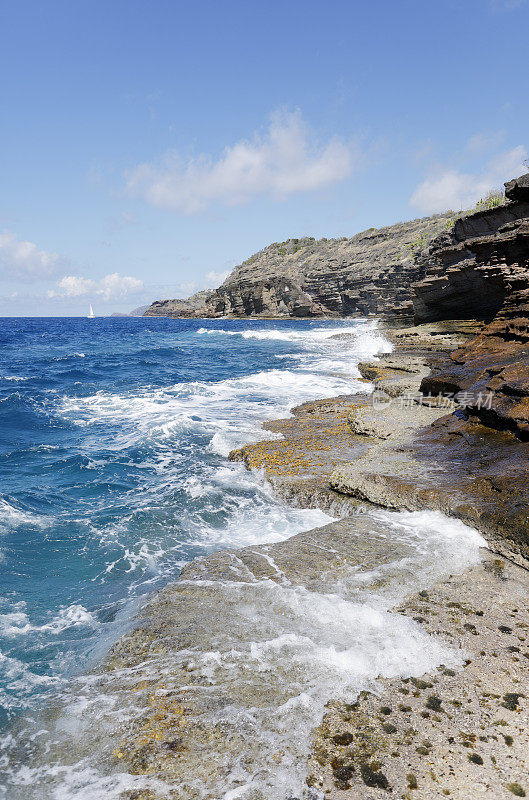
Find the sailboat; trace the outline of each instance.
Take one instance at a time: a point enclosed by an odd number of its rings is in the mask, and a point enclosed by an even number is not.
[[[88,318],[93,319],[91,318],[95,318],[95,315],[93,309],[92,304],[90,304],[90,308]]]

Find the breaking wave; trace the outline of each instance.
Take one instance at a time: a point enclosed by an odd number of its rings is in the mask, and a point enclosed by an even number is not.
[[[120,798],[125,790],[170,791],[162,782],[126,773],[112,758],[117,739],[140,712],[130,686],[142,676],[148,683],[162,673],[178,692],[183,672],[198,685],[224,687],[233,704],[218,704],[218,724],[248,747],[248,759],[216,753],[224,777],[193,782],[194,797],[232,800],[256,789],[277,800],[300,789],[308,731],[332,693],[355,693],[383,675],[403,674],[459,658],[394,611],[396,601],[419,580],[425,584],[476,559],[481,542],[474,532],[439,515],[371,513],[351,541],[351,555],[365,540],[378,540],[388,556],[379,563],[353,565],[342,582],[275,580],[240,581],[236,574],[216,584],[215,603],[209,608],[206,584],[202,608],[203,638],[190,650],[176,650],[163,659],[114,676],[91,671],[118,637],[130,628],[147,594],[171,582],[192,559],[222,549],[270,546],[333,520],[320,510],[284,507],[261,478],[224,458],[233,447],[274,435],[260,427],[264,419],[286,415],[302,402],[366,390],[356,364],[390,348],[374,322],[282,323],[210,322],[121,318],[112,320],[2,321],[11,370],[28,376],[13,395],[1,388],[3,496],[0,500],[0,580],[5,592],[0,600],[0,698],[4,707],[0,796],[10,800]],[[261,767],[280,750],[287,754],[272,773]],[[221,600],[234,612],[218,626],[215,615]],[[269,701],[280,696],[279,709]]]

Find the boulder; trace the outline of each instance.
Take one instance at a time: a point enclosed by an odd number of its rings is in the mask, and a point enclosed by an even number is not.
[[[529,173],[526,174],[505,183],[505,194],[508,199],[516,201],[529,201]]]

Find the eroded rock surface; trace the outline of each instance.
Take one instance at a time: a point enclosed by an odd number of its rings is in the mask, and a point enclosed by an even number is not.
[[[328,800],[373,800],[390,796],[405,798],[469,800],[480,797],[501,800],[528,795],[529,709],[527,682],[529,678],[529,638],[528,587],[525,572],[509,563],[488,555],[484,563],[414,595],[399,609],[435,636],[441,637],[465,653],[464,669],[455,670],[442,664],[436,671],[417,678],[405,678],[385,682],[382,693],[364,692],[356,699],[332,701],[321,725],[317,728],[308,784],[323,789]]]
[[[414,308],[417,321],[462,317],[482,319],[485,323],[477,337],[446,357],[434,359],[432,374],[423,380],[422,389],[427,392],[450,391],[466,397],[470,414],[479,417],[481,424],[511,431],[524,440],[529,439],[529,199],[528,194],[529,178],[529,173],[506,184],[506,204],[457,219],[452,232],[447,232],[432,242],[427,257],[427,278],[415,286]],[[476,401],[486,395],[494,398],[489,405]]]
[[[395,351],[374,361],[359,364],[360,371],[374,383],[375,395],[368,403],[360,403],[358,409],[348,411],[352,431],[359,436],[362,425],[366,449],[347,462],[336,466],[329,479],[332,488],[356,499],[389,508],[413,510],[435,508],[460,519],[484,532],[495,549],[520,563],[529,558],[529,445],[509,430],[493,428],[474,412],[474,405],[483,385],[469,386],[473,393],[465,397],[452,382],[437,380],[439,366],[430,373],[432,359],[437,364],[451,364],[456,353],[469,351],[477,359],[480,351],[476,346],[476,323],[442,322],[411,328],[388,330],[387,334],[396,344]],[[502,412],[501,399],[493,396],[491,408],[479,411],[485,418]],[[459,346],[453,354],[449,348]],[[450,397],[442,396],[448,390]]]

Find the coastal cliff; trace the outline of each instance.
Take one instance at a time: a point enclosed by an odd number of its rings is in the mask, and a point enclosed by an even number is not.
[[[426,260],[427,277],[414,286],[414,310],[416,323],[453,318],[482,320],[483,324],[475,338],[456,350],[431,362],[432,372],[421,383],[422,392],[448,392],[467,399],[467,414],[475,414],[483,424],[501,430],[513,431],[521,440],[529,440],[529,173],[507,183],[505,187],[505,204],[457,220],[452,231],[432,241]],[[477,402],[485,396],[494,397],[494,403]]]
[[[378,229],[371,228],[350,238],[331,239],[293,238],[281,243],[273,243],[237,266],[217,290],[200,292],[187,299],[156,301],[145,311],[145,316],[202,317],[268,317],[272,318],[385,315],[412,315],[412,285],[426,276],[426,259],[423,253],[433,239],[452,227],[457,216],[453,211],[442,214]]]
[[[529,708],[524,688],[529,678],[529,603],[528,350],[529,344],[527,175],[507,185],[506,201],[462,218],[437,218],[438,233],[401,263],[388,284],[361,283],[354,291],[366,290],[363,314],[414,310],[416,323],[381,327],[393,349],[356,364],[366,391],[305,403],[291,410],[289,418],[264,423],[263,439],[232,451],[229,457],[266,478],[266,487],[293,506],[324,508],[340,519],[280,541],[215,552],[186,565],[176,582],[156,594],[146,605],[136,627],[113,645],[97,677],[107,694],[133,712],[111,732],[114,748],[105,767],[135,779],[124,800],[190,800],[209,798],[365,800],[392,796],[425,800],[526,797]],[[345,264],[323,265],[317,305],[279,306],[293,289],[299,259],[318,267],[317,243],[290,242],[293,270],[276,276],[278,284],[243,282],[255,267],[241,265],[218,291],[186,301],[188,317],[229,300],[229,314],[288,316],[344,312]],[[372,252],[362,256],[362,270],[378,262],[380,280],[386,279],[375,233]],[[337,347],[358,335],[352,330],[335,334]],[[417,280],[399,293],[397,273]],[[257,259],[273,263],[273,248]],[[184,315],[182,306],[172,305],[174,315]]]
[[[189,298],[155,301],[144,312],[145,316],[209,318],[262,318],[368,316],[405,318],[413,316],[416,323],[447,319],[477,319],[490,322],[497,314],[512,321],[506,330],[520,332],[519,316],[529,317],[528,243],[529,239],[529,179],[526,175],[506,183],[505,196],[480,202],[475,210],[459,214],[452,212],[361,232],[350,238],[331,239],[295,238],[268,246],[235,268],[219,288],[199,292]],[[524,308],[524,315],[519,314],[520,305]]]
[[[424,255],[423,264],[426,276],[412,288],[415,322],[428,322],[441,319],[474,318],[489,321],[500,312],[502,317],[520,317],[519,310],[522,305],[526,314],[529,300],[529,174],[505,184],[505,200],[489,208],[485,208],[458,218],[452,228],[433,240]]]

